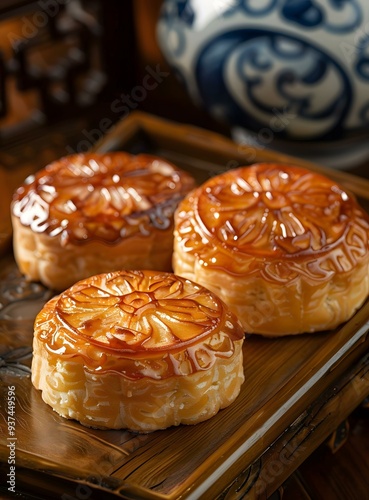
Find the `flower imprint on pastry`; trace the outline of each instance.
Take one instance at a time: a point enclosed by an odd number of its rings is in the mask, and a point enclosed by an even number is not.
[[[265,277],[284,282],[300,274],[317,279],[328,279],[332,272],[347,272],[368,254],[369,218],[358,205],[355,199],[335,183],[324,176],[296,167],[266,164],[261,164],[234,170],[213,178],[191,194],[180,204],[177,220],[177,235],[179,243],[185,251],[196,254],[203,265],[211,267],[222,267],[223,256],[233,255],[230,273],[247,275],[259,272]],[[311,254],[312,260],[305,260]]]
[[[215,295],[203,287],[183,278],[167,273],[157,273],[153,271],[118,271],[97,276],[81,281],[47,303],[36,319],[35,330],[40,332],[39,339],[44,342],[49,350],[67,358],[81,356],[88,370],[95,372],[118,371],[129,378],[133,379],[145,376],[166,378],[170,376],[188,374],[207,369],[213,365],[217,357],[230,358],[234,351],[233,340],[243,339],[243,331],[222,301]]]
[[[68,156],[52,163],[34,176],[30,176],[14,195],[13,204],[13,212],[24,226],[29,226],[35,232],[45,232],[53,237],[59,237],[62,245],[70,241],[78,243],[92,239],[98,239],[113,243],[124,237],[128,237],[139,232],[144,235],[149,234],[152,227],[159,229],[168,229],[172,223],[173,213],[179,201],[193,186],[193,180],[191,176],[163,160],[149,155],[134,156],[123,152],[105,154],[80,154]]]

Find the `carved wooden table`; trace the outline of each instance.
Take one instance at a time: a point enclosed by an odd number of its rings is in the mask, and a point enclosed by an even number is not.
[[[210,499],[268,498],[291,474],[369,394],[369,301],[360,309],[351,320],[334,331],[292,338],[268,339],[251,336],[246,339],[244,350],[246,380],[236,401],[209,421],[193,426],[182,426],[146,435],[138,435],[124,431],[100,431],[85,428],[75,422],[62,419],[42,402],[39,392],[32,387],[29,372],[34,317],[53,292],[36,283],[27,283],[18,272],[11,253],[9,212],[10,194],[30,170],[30,164],[11,169],[0,169],[0,375],[1,435],[0,439],[1,487],[5,495],[14,477],[16,491],[39,498]],[[238,147],[229,140],[209,132],[168,122],[136,112],[118,125],[94,148],[100,151],[123,149],[136,153],[147,152],[163,156],[195,174],[199,182],[225,169],[246,163],[251,152],[255,161],[287,161],[307,166],[331,176],[357,195],[365,208],[369,208],[369,181],[340,171],[331,171],[274,153]]]

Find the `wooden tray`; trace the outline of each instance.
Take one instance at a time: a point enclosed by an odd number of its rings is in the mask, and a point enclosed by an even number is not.
[[[11,457],[9,443],[15,443],[15,477],[16,491],[39,498],[121,498],[132,499],[267,498],[292,472],[369,393],[368,373],[369,331],[369,303],[365,304],[350,321],[334,331],[317,334],[271,340],[251,336],[246,339],[244,350],[246,380],[236,401],[209,421],[193,426],[182,426],[146,435],[138,435],[124,431],[101,431],[88,429],[75,422],[63,419],[42,402],[40,393],[31,386],[29,372],[34,317],[52,293],[38,284],[29,284],[19,275],[10,252],[4,248],[0,262],[0,374],[1,436],[0,441],[1,475],[1,491],[7,492]],[[332,171],[289,157],[245,146],[237,146],[232,141],[209,132],[165,121],[140,113],[134,113],[115,127],[94,149],[98,151],[127,150],[134,153],[147,152],[162,156],[191,171],[200,182],[215,174],[240,165],[260,161],[296,163],[324,173],[336,179],[360,198],[360,202],[369,209],[369,182],[340,171]],[[8,393],[15,392],[15,435],[9,436],[7,408]]]

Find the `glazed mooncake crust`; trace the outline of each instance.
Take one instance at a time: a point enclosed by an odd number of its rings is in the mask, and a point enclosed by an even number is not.
[[[152,271],[121,271],[92,277],[78,283],[47,303],[36,319],[34,333],[34,354],[32,368],[32,381],[35,387],[41,390],[43,400],[62,416],[75,419],[85,425],[100,428],[125,428],[140,432],[147,432],[181,424],[194,424],[209,418],[228,405],[237,397],[244,379],[242,346],[244,335],[239,322],[219,298],[201,286],[169,273],[159,273]]]
[[[369,292],[369,217],[352,196],[336,183],[324,176],[295,166],[274,164],[259,164],[229,171],[211,179],[185,197],[178,208],[175,218],[175,235],[173,265],[174,272],[197,282],[217,293],[238,317],[247,332],[275,336],[331,329],[350,318],[366,299]]]
[[[102,154],[76,154],[59,159],[29,178],[14,194],[11,210],[14,235],[13,242],[15,257],[21,272],[30,280],[40,281],[50,288],[61,291],[79,280],[92,275],[123,268],[146,268],[167,271],[171,270],[171,258],[173,247],[173,214],[180,200],[195,184],[191,176],[163,159],[148,155],[133,155],[123,152]]]

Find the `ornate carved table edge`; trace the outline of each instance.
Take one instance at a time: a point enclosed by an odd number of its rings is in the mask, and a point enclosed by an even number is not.
[[[369,353],[366,353],[359,361],[349,368],[345,374],[336,381],[311,405],[297,418],[289,428],[285,430],[266,452],[249,467],[240,474],[216,500],[247,498],[269,498],[303,462],[316,449],[331,436],[332,430],[345,423],[347,418],[369,395]]]

